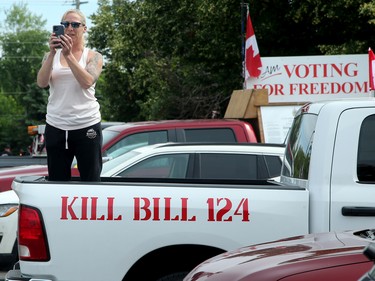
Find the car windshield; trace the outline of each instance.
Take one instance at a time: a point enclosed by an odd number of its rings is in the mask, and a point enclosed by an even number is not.
[[[121,163],[122,163],[140,154],[140,152],[133,151],[131,150],[119,156],[108,161],[104,163],[103,164],[102,170],[102,174],[114,168]]]

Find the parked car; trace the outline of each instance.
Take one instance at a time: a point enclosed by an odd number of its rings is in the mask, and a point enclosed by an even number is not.
[[[364,250],[363,253],[372,263],[375,263],[375,243],[369,243]],[[373,265],[370,270],[365,273],[358,281],[375,281],[375,265]]]
[[[174,142],[197,142],[256,143],[257,141],[255,132],[250,124],[244,121],[228,119],[192,119],[190,120],[171,120],[149,121],[123,123],[119,122],[103,122],[103,139],[102,152],[104,161],[112,159],[125,152],[141,146],[159,143]],[[13,167],[8,170],[0,170],[0,191],[10,190],[10,184],[14,178],[14,174],[22,175],[20,174],[30,175],[34,173],[37,175],[48,175],[46,157],[32,157],[32,160],[44,160],[42,167],[37,167],[27,162],[25,157],[17,157],[17,163],[9,164],[13,160],[8,157],[5,164]],[[44,134],[45,126],[41,125],[38,126],[30,126],[29,130],[32,134],[36,134],[35,139],[35,147],[44,147]],[[79,175],[75,160],[72,166],[72,172],[73,176]],[[43,141],[39,141],[41,137]],[[17,169],[20,168],[21,172]]]
[[[168,143],[154,146],[148,146],[133,150],[108,162],[103,169],[102,176],[121,177],[176,178],[227,179],[250,179],[254,180],[263,179],[267,179],[279,176],[281,171],[282,158],[284,154],[285,146],[280,144],[260,144],[238,143],[234,144],[222,143]],[[124,161],[123,158],[127,158],[132,154],[139,154],[131,158],[131,161]]]
[[[13,264],[17,260],[18,256],[18,251],[16,241],[17,224],[18,212],[18,197],[13,190],[9,190],[0,193],[0,265],[9,266]]]
[[[187,178],[212,179],[266,179],[280,176],[282,160],[285,148],[284,145],[275,144],[225,143],[226,144],[210,143],[161,143],[152,145],[139,147],[133,150],[127,152],[103,164],[102,177],[134,177],[163,178],[176,178],[180,179]],[[0,210],[3,210],[3,215],[0,214],[0,249],[3,247],[4,251],[0,252],[3,256],[3,261],[7,260],[14,261],[14,246],[16,242],[16,234],[13,227],[17,219],[17,210],[14,210],[14,206],[18,203],[18,198],[10,197],[11,200],[6,200],[15,193],[11,191],[0,193]],[[3,242],[8,244],[6,246],[2,246]],[[9,254],[8,260],[4,255]]]
[[[144,145],[148,145],[157,143],[176,142],[200,142],[257,143],[256,133],[251,124],[244,121],[232,119],[191,119],[187,120],[166,120],[152,121],[130,122],[121,125],[109,127],[103,131],[103,156],[113,158],[126,151]]]
[[[280,281],[317,281],[329,281],[333,280],[348,281],[356,281],[366,272],[371,269],[373,263],[363,255],[364,248],[375,240],[375,230],[371,229],[355,231],[334,232],[304,235],[256,245],[252,245],[221,254],[205,261],[192,270],[183,280],[188,281]]]
[[[37,175],[46,175],[48,174],[47,167],[46,165],[30,165],[28,166],[20,166],[12,167],[0,168],[0,192],[6,191],[11,189],[11,185],[13,181],[16,176]]]

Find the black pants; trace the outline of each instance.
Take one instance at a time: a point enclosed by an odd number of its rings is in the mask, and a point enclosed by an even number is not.
[[[67,181],[71,179],[71,168],[74,157],[76,157],[79,172],[82,181],[100,181],[100,175],[102,168],[102,156],[101,152],[102,146],[102,137],[101,124],[99,123],[83,129],[66,131],[58,129],[46,123],[45,134],[45,140],[47,153],[48,175],[48,179],[54,181]]]

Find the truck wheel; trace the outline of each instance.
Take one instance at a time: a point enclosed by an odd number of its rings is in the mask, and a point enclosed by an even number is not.
[[[176,273],[170,274],[162,277],[156,280],[157,281],[183,281],[183,278],[189,273],[187,272],[178,272]]]

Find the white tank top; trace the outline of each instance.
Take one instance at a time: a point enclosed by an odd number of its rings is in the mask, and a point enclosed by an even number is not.
[[[83,89],[75,78],[70,68],[62,66],[60,62],[61,49],[58,49],[54,57],[51,77],[49,82],[50,90],[47,107],[46,122],[55,127],[64,130],[72,130],[81,129],[95,124],[101,122],[100,106],[95,96],[95,83],[89,89]],[[85,47],[79,63],[84,69],[86,66],[89,49]]]

